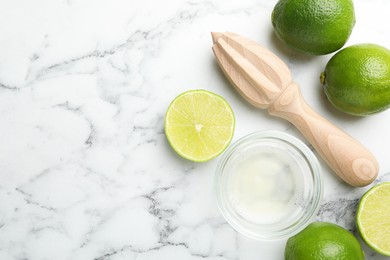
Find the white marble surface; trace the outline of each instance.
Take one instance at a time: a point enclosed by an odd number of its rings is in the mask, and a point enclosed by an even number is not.
[[[356,138],[374,153],[381,167],[378,182],[390,181],[390,110],[365,118],[347,116],[337,111],[327,102],[317,78],[331,56],[311,57],[297,54],[282,46],[271,31],[270,14],[277,0],[203,0],[199,1],[117,0],[0,0],[0,259],[58,259],[138,259],[199,259],[218,260],[283,259],[285,240],[273,242],[254,241],[237,234],[223,219],[216,206],[213,188],[213,177],[218,159],[200,164],[180,159],[168,145],[163,132],[163,118],[170,101],[181,92],[191,89],[206,89],[224,96],[233,108],[237,118],[234,140],[257,130],[281,130],[304,139],[290,124],[251,107],[232,89],[221,73],[212,55],[210,31],[233,31],[251,38],[272,50],[288,63],[307,101],[312,107]],[[358,199],[368,188],[353,188],[343,184],[321,160],[325,182],[325,195],[317,219],[337,223],[355,232],[354,216]],[[357,22],[348,44],[370,41],[390,48],[389,20],[390,2],[386,0],[355,0]],[[385,259],[364,246],[368,259]]]

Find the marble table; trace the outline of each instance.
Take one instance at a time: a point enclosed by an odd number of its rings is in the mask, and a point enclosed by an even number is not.
[[[263,242],[249,239],[237,233],[225,222],[218,209],[214,198],[213,179],[218,158],[206,163],[195,163],[182,159],[173,152],[164,136],[163,125],[165,112],[171,100],[182,92],[192,89],[206,89],[221,95],[231,104],[237,119],[234,140],[259,130],[280,130],[307,141],[288,123],[250,106],[233,90],[216,64],[211,48],[211,31],[232,31],[254,39],[280,56],[291,68],[294,78],[300,84],[304,98],[313,108],[357,139],[374,153],[380,163],[380,173],[376,183],[390,181],[390,110],[367,117],[348,116],[334,109],[327,100],[319,82],[319,75],[331,55],[316,57],[299,54],[286,48],[274,35],[270,21],[271,12],[276,0],[234,0],[168,1],[148,0],[142,1],[126,0],[0,0],[0,260],[81,259],[135,259],[139,260],[160,259],[250,260],[255,259],[283,260],[285,241]],[[357,234],[354,219],[358,200],[369,187],[354,188],[344,184],[321,159],[324,182],[324,197],[316,219],[336,223]],[[390,48],[389,21],[390,2],[386,0],[355,0],[357,22],[347,45],[370,41]],[[368,259],[379,260],[387,258],[376,254],[362,243]]]

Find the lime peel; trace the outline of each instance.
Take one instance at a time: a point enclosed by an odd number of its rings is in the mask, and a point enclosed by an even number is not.
[[[341,48],[345,44],[349,37],[355,24],[355,16],[353,0],[313,0],[309,1],[305,0],[279,0],[275,6],[271,15],[271,21],[277,36],[283,42],[290,47],[305,53],[316,55],[321,55],[333,52]]]
[[[390,108],[390,50],[380,45],[367,43],[365,44],[357,44],[349,46],[336,53],[328,62],[323,73],[319,78],[324,87],[324,91],[330,103],[340,111],[353,115],[360,116],[364,116],[380,112]]]
[[[286,244],[285,251],[285,259],[288,260],[308,259],[313,260],[336,259],[343,259],[364,260],[364,253],[359,242],[354,235],[342,227],[332,223],[324,222],[314,222],[310,224],[303,230],[297,234],[289,238]]]

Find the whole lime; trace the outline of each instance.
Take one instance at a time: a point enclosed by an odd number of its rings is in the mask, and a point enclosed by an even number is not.
[[[351,33],[355,23],[355,17],[354,8],[352,0],[279,0],[273,9],[271,20],[277,36],[289,46],[306,53],[317,55],[327,54],[335,51],[341,48],[347,41]]]
[[[288,239],[285,250],[285,260],[331,260],[335,259],[340,260],[364,260],[364,253],[358,241],[355,236],[340,226],[331,223],[323,222],[314,222],[307,226],[306,228],[296,235]]]
[[[324,71],[321,75],[321,83],[324,84],[324,90],[329,101],[338,109],[349,114],[362,116],[380,112],[390,107],[390,51],[384,47],[374,44],[356,44],[343,49],[334,55],[328,62]]]

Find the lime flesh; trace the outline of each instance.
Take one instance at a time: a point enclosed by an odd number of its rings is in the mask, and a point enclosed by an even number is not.
[[[357,226],[363,240],[374,250],[384,255],[390,256],[390,211],[389,207],[390,203],[390,182],[386,182],[375,186],[365,193],[360,201],[357,214]]]
[[[213,159],[224,151],[230,143],[234,134],[235,122],[233,111],[225,99],[220,96],[205,90],[191,90],[181,94],[172,101],[167,111],[165,119],[165,134],[172,148],[182,157],[195,162],[203,162]]]

